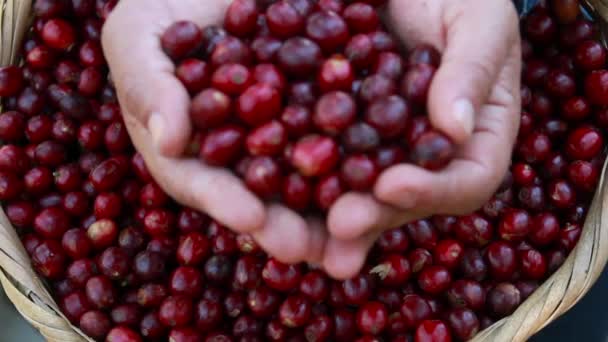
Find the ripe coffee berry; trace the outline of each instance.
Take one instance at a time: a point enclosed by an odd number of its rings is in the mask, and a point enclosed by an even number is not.
[[[582,17],[576,1],[552,1],[533,11],[522,22],[523,54],[521,124],[508,177],[479,211],[456,217],[442,216],[427,218],[385,231],[374,245],[359,274],[343,281],[334,280],[314,266],[284,264],[264,253],[252,235],[237,235],[202,214],[174,202],[156,183],[142,156],[133,151],[100,43],[101,28],[117,0],[37,0],[34,5],[36,19],[24,45],[24,67],[0,67],[0,94],[5,112],[0,114],[0,193],[8,219],[17,228],[36,271],[49,281],[65,315],[94,339],[111,341],[184,340],[329,340],[344,341],[465,340],[511,312],[563,263],[583,232],[584,220],[601,174],[608,125],[606,51],[596,37],[596,25]],[[405,162],[437,173],[464,152],[429,120],[427,102],[434,74],[441,66],[441,53],[426,44],[403,52],[379,18],[378,7],[386,1],[233,0],[221,27],[201,28],[190,22],[167,23],[169,29],[159,38],[159,46],[175,64],[175,75],[191,97],[192,138],[182,158],[199,158],[210,167],[228,168],[262,199],[287,206],[305,216],[325,214],[343,193],[372,191],[383,170]]]

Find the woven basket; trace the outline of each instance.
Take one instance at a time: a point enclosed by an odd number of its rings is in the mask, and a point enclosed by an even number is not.
[[[510,316],[496,323],[476,336],[473,342],[490,342],[525,341],[571,308],[585,295],[601,274],[608,260],[608,230],[602,230],[602,222],[608,222],[607,162],[603,169],[599,187],[588,213],[580,241],[560,269],[547,280]],[[44,284],[34,271],[27,254],[16,232],[0,208],[0,282],[8,297],[22,316],[34,326],[50,342],[93,341],[69,322],[61,312]],[[18,63],[18,55],[23,37],[30,24],[32,0],[0,0],[0,67]],[[587,0],[588,9],[598,18],[608,18],[608,0]],[[601,20],[602,32],[608,34],[607,20]]]

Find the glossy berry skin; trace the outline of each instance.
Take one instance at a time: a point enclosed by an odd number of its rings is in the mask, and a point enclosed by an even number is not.
[[[370,37],[366,34],[355,34],[349,41],[346,46],[344,51],[345,55],[351,62],[355,67],[363,67],[363,68],[372,66],[374,62],[377,55],[377,51],[375,51],[373,46],[373,42]]]
[[[107,249],[98,257],[97,262],[100,272],[112,280],[117,280],[119,281],[125,279],[130,271],[130,259],[128,253],[124,250],[118,247],[111,247]]]
[[[379,18],[375,10],[371,5],[359,2],[348,5],[344,10],[343,13],[344,18],[348,25],[349,29],[353,32],[363,33],[370,32],[376,29],[379,23]]]
[[[108,334],[106,338],[106,342],[141,342],[142,340],[141,336],[134,331],[126,327],[120,326],[112,329]]]
[[[521,270],[524,276],[529,279],[540,280],[544,277],[547,270],[547,264],[545,258],[539,251],[532,249],[521,252],[519,256],[521,261]]]
[[[297,287],[301,277],[300,269],[295,265],[290,265],[284,264],[275,259],[269,259],[262,270],[262,278],[267,285],[276,290],[285,292]]]
[[[355,123],[347,128],[342,134],[342,143],[346,149],[352,152],[371,152],[380,146],[380,136],[375,128],[365,123],[359,122],[361,123]],[[377,153],[382,157],[391,153],[386,150],[382,150]],[[384,165],[387,163],[383,162],[380,164]],[[378,159],[386,159],[384,158],[375,158]]]
[[[588,71],[600,69],[604,67],[606,62],[606,49],[598,42],[589,40],[579,44],[576,49],[575,54],[575,61],[578,66],[583,69]]]
[[[218,126],[227,121],[232,111],[232,103],[230,98],[225,94],[218,90],[212,88],[208,88],[198,93],[191,103],[190,116],[195,126],[200,129],[213,128]]]
[[[212,76],[212,87],[229,95],[239,95],[253,83],[253,76],[248,68],[244,65],[231,63],[232,64],[225,64],[216,69]]]
[[[351,91],[355,76],[352,66],[346,58],[340,55],[337,55],[325,61],[320,68],[317,78],[320,90],[325,93],[333,91]]]
[[[209,240],[205,235],[199,232],[192,232],[183,236],[178,245],[176,254],[178,262],[183,265],[193,266],[202,263],[209,253]]]
[[[379,173],[379,171],[373,160],[371,160],[368,156],[360,154],[361,155],[353,155],[348,157],[342,162],[341,171],[341,178],[344,184],[354,191],[369,191],[373,186]]]
[[[266,11],[266,16],[268,27],[271,33],[278,37],[290,37],[295,36],[303,31],[305,22],[305,17],[288,1],[277,1],[269,6]]]
[[[369,299],[372,294],[372,285],[370,277],[364,274],[360,274],[350,279],[346,280],[341,283],[341,290],[343,294],[343,298],[344,302],[350,305],[362,305]]]
[[[282,199],[286,205],[295,210],[306,210],[310,204],[312,197],[312,188],[308,180],[298,173],[291,173],[283,180]]]
[[[246,143],[247,149],[250,154],[255,156],[262,155],[270,156],[279,154],[287,143],[287,133],[285,127],[280,122],[273,120],[255,129],[247,136]]]
[[[599,173],[597,168],[593,164],[589,162],[578,160],[569,165],[567,171],[569,180],[574,186],[587,191],[593,191],[597,183],[599,177]]]
[[[29,226],[33,223],[36,213],[36,209],[33,204],[24,201],[22,202],[15,202],[7,205],[6,209],[6,214],[8,218],[13,225],[18,228],[24,228]]]
[[[44,238],[54,239],[61,238],[66,231],[70,228],[70,218],[62,209],[53,207],[42,210],[34,220],[34,230]]]
[[[502,280],[507,280],[512,277],[517,267],[518,263],[516,252],[512,246],[505,242],[498,241],[490,244],[486,250],[488,265],[491,273],[495,279]]]
[[[108,316],[104,313],[100,311],[95,310],[91,310],[83,314],[80,318],[79,322],[79,326],[87,336],[97,339],[103,339],[108,334],[112,327],[112,324]]]
[[[408,100],[420,105],[424,105],[426,102],[430,85],[436,70],[433,66],[426,64],[416,64],[409,69],[404,75],[401,86],[401,94]]]
[[[16,95],[22,88],[24,82],[21,70],[15,66],[6,66],[0,68],[0,97],[7,97]]]
[[[365,121],[371,126],[375,128],[382,138],[389,139],[395,138],[404,132],[411,114],[410,112],[410,108],[407,102],[398,96],[391,96],[373,101],[367,109],[365,115]]]
[[[453,143],[445,136],[438,132],[431,131],[420,136],[415,143],[410,153],[410,157],[413,162],[419,166],[429,170],[437,170],[446,166],[452,159],[455,152]]]
[[[213,329],[221,323],[223,311],[222,307],[220,303],[209,300],[203,299],[196,305],[194,313],[194,323],[199,331],[209,331]]]
[[[528,163],[532,164],[541,162],[546,160],[549,156],[552,148],[552,144],[550,138],[546,134],[538,132],[533,132],[524,139],[519,145],[519,151],[523,159]]]
[[[321,11],[314,14],[307,18],[306,29],[307,36],[318,43],[324,51],[334,51],[338,48],[345,45],[349,38],[348,28],[346,22],[338,15],[334,12],[328,11]]]
[[[593,158],[598,155],[604,146],[604,139],[601,133],[596,129],[590,126],[582,126],[571,132],[567,139],[566,146],[566,152],[571,158],[576,159],[588,160]]]
[[[391,253],[389,252],[400,253],[404,252],[408,249],[409,243],[409,239],[407,234],[404,229],[400,228],[395,228],[386,231],[382,234],[376,242],[376,245],[385,253]]]
[[[282,324],[287,327],[292,328],[299,327],[305,325],[309,321],[311,314],[311,308],[310,304],[307,299],[301,296],[295,295],[287,298],[281,305],[279,311],[279,318]]]
[[[584,85],[585,87],[585,94],[588,99],[595,105],[604,106],[608,105],[608,100],[606,95],[608,94],[608,71],[603,69],[593,71],[586,76]]]
[[[195,23],[184,21],[173,23],[165,32],[161,38],[161,45],[165,53],[174,59],[180,59],[194,52],[198,49],[202,41],[202,33],[199,27]]]
[[[336,135],[348,127],[355,120],[356,112],[356,105],[354,99],[347,93],[340,91],[335,91],[323,95],[316,104],[313,119],[314,124],[325,133],[332,135]]]
[[[511,210],[505,214],[499,224],[498,231],[499,235],[503,240],[517,242],[522,240],[528,235],[531,228],[532,223],[532,219],[526,211],[522,210]]]
[[[507,283],[500,283],[488,292],[487,303],[489,313],[496,318],[501,318],[511,314],[521,302],[521,296],[519,290],[514,285]]]
[[[144,338],[153,339],[157,339],[162,337],[166,333],[165,328],[159,321],[157,312],[152,311],[142,317],[141,321],[139,325],[141,334]]]
[[[192,58],[183,61],[176,67],[176,76],[184,85],[191,94],[195,94],[199,92],[209,85],[211,76],[210,66],[206,63],[198,59]]]
[[[478,310],[482,309],[486,299],[486,292],[482,286],[478,282],[471,280],[457,280],[451,286],[446,295],[451,306],[455,308],[469,308],[474,310]]]
[[[338,161],[339,156],[338,147],[336,143],[331,138],[317,135],[310,135],[299,140],[294,147],[291,159],[292,164],[303,176],[320,176],[329,172],[334,168]]]
[[[309,131],[312,124],[312,116],[310,111],[307,107],[300,105],[290,105],[285,108],[281,115],[280,120],[284,126],[290,136],[297,137],[303,136]]]
[[[381,333],[385,328],[388,322],[388,313],[386,308],[383,303],[375,302],[368,302],[357,311],[357,325],[362,333],[366,334],[377,335]]]
[[[423,321],[430,318],[432,315],[432,311],[430,306],[427,301],[423,298],[417,295],[406,295],[403,299],[400,310],[401,316],[406,327],[411,328],[415,328]]]
[[[558,238],[560,229],[560,223],[558,218],[553,214],[549,212],[544,212],[537,215],[534,219],[529,238],[535,244],[539,246],[544,246],[550,244]]]
[[[322,178],[316,185],[314,189],[313,199],[317,206],[322,210],[328,210],[331,206],[346,190],[340,179],[340,177],[336,174],[331,174]]]
[[[108,278],[104,276],[96,276],[89,279],[85,285],[85,289],[88,300],[92,305],[99,309],[104,309],[109,308],[115,304],[117,299],[117,292],[114,286]]]
[[[559,70],[552,70],[547,76],[545,83],[545,88],[550,95],[556,97],[570,97],[574,95],[576,91],[576,83],[573,77],[567,73],[563,71]]]
[[[412,241],[415,246],[420,247],[431,250],[435,248],[436,245],[439,238],[437,230],[432,224],[429,220],[419,220],[406,225],[406,229]]]
[[[412,271],[409,260],[404,256],[397,254],[390,254],[383,258],[383,259],[379,265],[372,268],[370,272],[377,274],[380,278],[383,285],[398,287],[404,285],[409,279]]]
[[[14,141],[18,140],[22,138],[24,134],[26,125],[26,119],[25,115],[19,112],[15,111],[6,111],[0,115],[0,138],[7,141]],[[0,95],[1,97],[2,79],[2,69],[0,69]]]
[[[240,126],[228,125],[213,130],[202,139],[200,150],[200,156],[203,161],[210,165],[217,166],[225,166],[235,161],[242,151],[245,139],[244,131]]]
[[[452,340],[451,335],[449,329],[446,324],[441,321],[435,320],[426,320],[419,325],[416,330],[415,337],[414,336],[416,342],[451,342]]]
[[[464,248],[462,244],[455,240],[446,240],[439,241],[434,251],[434,257],[435,263],[446,267],[449,269],[453,269],[458,266],[462,257],[464,252]]]
[[[182,327],[187,325],[191,321],[193,314],[193,304],[191,300],[182,296],[171,296],[164,300],[159,309],[159,319],[162,324],[168,327]]]
[[[470,340],[478,333],[480,328],[480,324],[479,320],[474,312],[470,310],[466,309],[457,309],[450,312],[446,320],[451,329],[455,333],[456,337],[462,340]]]
[[[259,64],[254,67],[253,72],[253,76],[255,81],[259,83],[264,83],[275,88],[275,89],[281,93],[283,93],[287,86],[287,80],[283,72],[276,66],[273,64],[267,63],[265,64]]]
[[[229,35],[218,41],[214,47],[210,57],[211,66],[217,67],[229,63],[239,63],[245,65],[250,65],[252,55],[251,50],[243,41],[235,37]]]
[[[418,283],[421,289],[426,292],[430,294],[438,294],[445,291],[449,286],[452,280],[452,278],[447,268],[440,266],[431,266],[424,269],[418,276]]]
[[[332,318],[326,315],[322,315],[320,316],[316,316],[312,318],[310,323],[306,326],[304,330],[304,334],[307,340],[312,341],[322,340],[326,340],[330,338],[333,332],[334,324]]]
[[[576,202],[576,194],[574,189],[567,181],[561,180],[557,180],[550,183],[547,190],[549,198],[551,202],[555,207],[565,209],[573,206]]]
[[[74,45],[75,41],[75,32],[70,23],[60,19],[51,19],[45,23],[41,34],[42,38],[46,45],[58,50],[68,50]]]
[[[322,54],[320,47],[316,43],[309,39],[300,37],[296,37],[286,40],[278,52],[277,55],[279,66],[288,73],[295,76],[305,76],[315,72],[321,62]]]
[[[244,179],[247,187],[259,196],[263,198],[269,198],[280,192],[281,188],[282,179],[280,167],[276,161],[269,157],[255,157],[248,166]]]
[[[227,11],[224,21],[224,26],[227,31],[234,35],[242,37],[247,36],[254,32],[257,26],[257,18],[258,14],[257,5],[255,0],[237,0],[230,5]]]
[[[177,295],[183,295],[192,298],[197,298],[202,293],[203,285],[203,280],[201,272],[197,269],[192,267],[183,266],[176,269],[171,275],[169,281],[170,286],[169,287],[172,294]]]
[[[62,249],[60,244],[53,240],[48,240],[43,242],[35,248],[32,257],[32,263],[37,272],[38,272],[43,276],[50,279],[56,279],[63,275],[66,261],[66,257]]]
[[[280,303],[280,296],[274,291],[266,287],[261,286],[248,292],[247,304],[252,313],[259,317],[267,317],[272,315],[276,310]]]
[[[236,108],[239,118],[251,126],[257,126],[269,121],[279,115],[281,110],[281,104],[280,95],[276,89],[269,85],[264,83],[258,83],[248,88],[238,99]]]

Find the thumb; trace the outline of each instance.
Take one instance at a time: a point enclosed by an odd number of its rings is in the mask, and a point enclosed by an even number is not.
[[[125,121],[127,125],[135,119],[149,130],[155,150],[168,157],[174,157],[182,154],[190,139],[191,127],[189,116],[189,93],[174,75],[174,64],[161,50],[159,35],[163,30],[162,25],[146,23],[149,19],[146,15],[132,15],[127,21],[121,16],[125,11],[110,16],[104,26],[102,38],[102,45],[112,73],[120,103],[124,108]],[[125,22],[129,22],[129,30],[125,30]]]
[[[517,38],[517,15],[513,6],[509,0],[471,0],[467,1],[451,2],[445,9],[443,19],[446,30],[446,44],[441,65],[436,73],[429,92],[428,106],[430,118],[433,125],[448,135],[456,142],[461,144],[469,138],[475,128],[475,117],[486,100],[507,58],[511,46]]]
[[[189,115],[190,98],[184,86],[169,72],[156,73],[136,79],[131,77],[116,85],[122,106],[126,108],[125,115],[132,113],[141,124],[149,130],[152,142],[157,152],[167,157],[177,157],[182,155],[191,138],[191,126]],[[139,71],[137,75],[144,75]]]

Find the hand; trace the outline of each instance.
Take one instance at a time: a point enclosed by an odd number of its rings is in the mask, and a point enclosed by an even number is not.
[[[285,262],[319,262],[326,235],[320,223],[312,219],[308,222],[292,211],[277,205],[266,206],[253,194],[230,171],[205,165],[199,161],[180,158],[190,140],[192,130],[189,114],[190,97],[185,88],[174,75],[174,64],[161,50],[160,37],[169,25],[180,20],[190,20],[202,27],[220,24],[231,0],[123,0],[116,7],[104,25],[102,44],[110,67],[125,121],[134,145],[141,154],[155,179],[166,192],[181,203],[204,212],[235,231],[251,233],[259,244],[270,254]]]
[[[428,102],[429,113],[432,124],[449,136],[460,146],[456,159],[440,172],[430,172],[412,165],[397,165],[385,171],[378,179],[373,195],[350,193],[343,196],[332,207],[328,219],[328,226],[331,236],[325,247],[323,264],[328,273],[341,278],[347,278],[357,273],[362,266],[369,250],[382,231],[433,214],[464,214],[474,211],[489,199],[502,180],[510,163],[511,152],[519,126],[521,57],[517,14],[510,0],[390,0],[388,12],[392,28],[409,47],[421,43],[431,43],[443,53],[442,61],[431,86]]]

